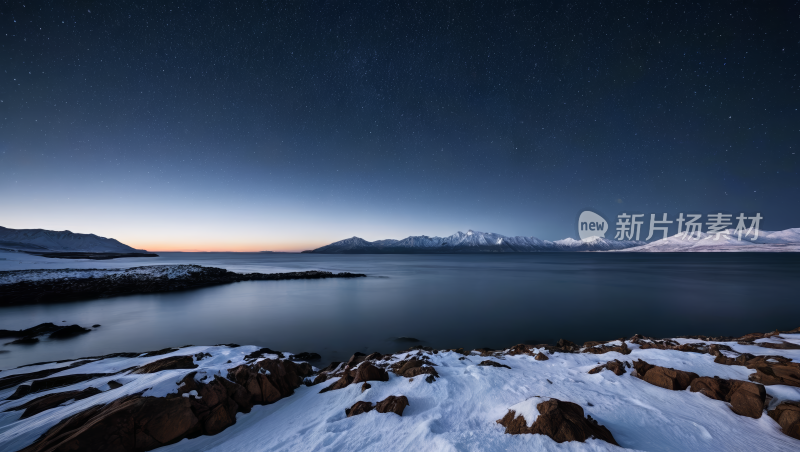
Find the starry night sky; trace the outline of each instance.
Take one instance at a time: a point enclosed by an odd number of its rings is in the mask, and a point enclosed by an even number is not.
[[[618,213],[701,213],[762,214],[762,229],[777,230],[800,226],[800,112],[800,4],[796,1],[732,2],[418,2],[62,1],[20,1],[0,3],[0,225],[15,228],[41,228],[95,233],[151,250],[303,250],[355,235],[370,240],[421,235],[445,235],[470,229],[551,239],[577,236],[577,216],[588,208],[614,222]]]

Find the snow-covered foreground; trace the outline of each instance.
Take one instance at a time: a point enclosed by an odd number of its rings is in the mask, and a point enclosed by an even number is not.
[[[658,451],[800,451],[800,441],[783,434],[779,425],[765,413],[758,420],[733,413],[729,404],[689,390],[674,391],[655,386],[627,372],[620,377],[607,370],[589,375],[588,370],[614,359],[629,363],[641,359],[651,364],[728,379],[747,381],[749,375],[756,372],[743,366],[717,364],[711,354],[649,348],[628,341],[630,355],[612,351],[602,354],[548,352],[544,348],[532,350],[532,354],[543,352],[549,359],[540,361],[528,354],[492,353],[414,350],[386,357],[373,363],[382,368],[414,356],[432,363],[440,377],[430,384],[423,374],[411,379],[389,372],[388,381],[370,381],[371,388],[362,391],[361,383],[322,393],[336,378],[311,386],[299,386],[294,394],[269,405],[256,405],[251,412],[236,414],[236,423],[216,435],[185,439],[158,450],[175,451],[376,450],[444,450],[551,450],[566,451],[621,450],[616,446],[597,439],[559,443],[544,435],[509,435],[497,423],[511,408],[525,416],[529,426],[537,415],[536,402],[549,398],[573,402],[610,431],[624,449]],[[109,403],[127,394],[161,397],[178,391],[178,384],[191,370],[175,369],[141,375],[122,370],[176,356],[194,356],[196,380],[209,381],[215,375],[227,376],[227,370],[247,362],[246,356],[258,350],[255,346],[189,346],[160,356],[99,359],[52,375],[47,378],[76,374],[113,374],[68,386],[27,395],[17,400],[5,400],[15,391],[14,387],[0,391],[0,450],[14,451],[29,445],[61,420],[96,405]],[[4,411],[46,394],[85,389],[93,386],[104,392],[85,399],[66,403],[20,421],[21,411]],[[712,342],[729,346],[733,351],[724,355],[748,353],[758,356],[781,355],[798,363],[800,350],[772,349],[757,345],[762,342],[800,344],[800,334],[784,334],[743,344],[736,342]],[[347,418],[344,411],[358,401],[378,402],[392,395],[406,395],[410,404],[401,415],[373,411]],[[782,385],[766,386],[770,410],[785,400],[800,401],[800,388]],[[72,362],[25,367],[0,372],[0,378],[56,367],[69,366]],[[488,359],[511,368],[478,365]],[[693,339],[674,339],[681,344],[706,342]],[[110,390],[112,380],[123,385]],[[258,360],[279,358],[268,354]],[[197,360],[199,353],[211,355]],[[617,341],[605,345],[620,346]]]

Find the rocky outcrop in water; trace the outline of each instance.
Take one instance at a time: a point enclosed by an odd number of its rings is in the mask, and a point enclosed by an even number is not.
[[[94,276],[99,270],[70,270],[74,273],[86,272],[88,277],[74,277],[55,279],[36,279],[26,280],[23,276],[16,274],[24,271],[16,271],[13,280],[18,282],[0,285],[0,306],[24,304],[47,303],[104,298],[122,295],[167,292],[185,290],[244,281],[262,281],[304,279],[345,278],[365,277],[366,275],[343,272],[335,273],[320,271],[311,271],[267,274],[257,273],[244,274],[231,272],[224,269],[191,265],[168,266],[168,270],[173,270],[171,275],[164,275],[163,271],[156,274],[148,274],[146,266],[106,275]],[[12,272],[0,272],[1,275]],[[163,270],[163,265],[157,268]]]

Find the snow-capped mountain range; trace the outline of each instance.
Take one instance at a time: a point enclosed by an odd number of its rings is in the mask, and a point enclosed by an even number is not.
[[[20,251],[41,252],[80,252],[103,253],[140,253],[146,251],[133,248],[114,239],[101,237],[93,234],[81,234],[68,231],[55,231],[39,229],[11,229],[0,226],[0,249]]]
[[[370,242],[355,236],[308,252],[331,254],[389,254],[412,253],[499,253],[565,251],[595,251],[618,250],[645,245],[643,241],[620,241],[596,237],[580,240],[570,238],[554,241],[541,240],[535,237],[514,236],[510,237],[495,233],[487,233],[469,230],[465,233],[460,231],[448,237],[413,236],[400,240],[389,239]]]
[[[733,229],[729,229],[717,239],[717,234],[702,233],[689,237],[683,234],[679,234],[640,246],[619,250],[626,252],[800,252],[800,228],[794,228],[781,231],[758,231],[758,237],[753,240],[754,236],[752,232],[748,235],[742,234],[741,241]]]

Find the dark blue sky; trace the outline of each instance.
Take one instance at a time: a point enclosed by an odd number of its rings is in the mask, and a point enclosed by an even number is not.
[[[576,219],[584,208],[600,212],[613,222],[618,213],[701,213],[762,214],[762,229],[800,228],[798,150],[800,143],[800,5],[796,2],[497,2],[247,2],[5,1],[0,8],[0,226],[92,232],[148,249],[305,249],[357,234],[369,240],[417,235],[446,235],[468,229],[552,239],[577,236]]]

